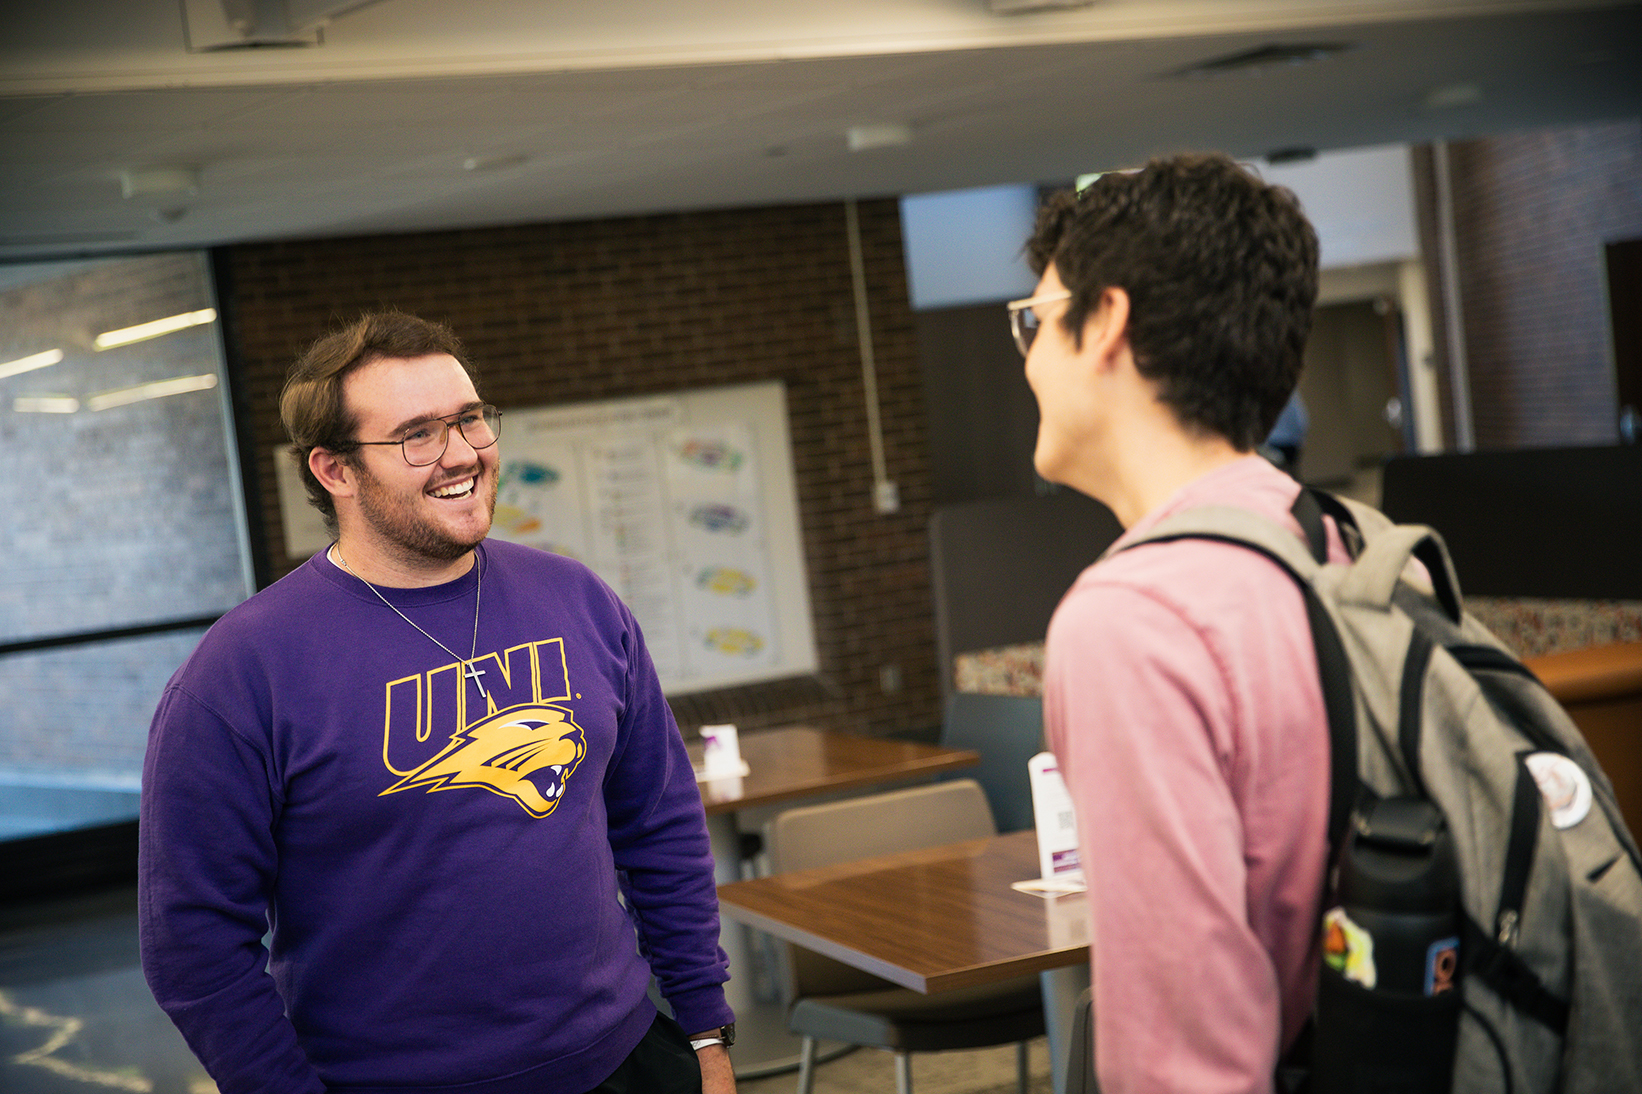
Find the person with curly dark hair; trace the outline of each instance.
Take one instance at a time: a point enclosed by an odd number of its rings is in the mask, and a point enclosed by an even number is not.
[[[1296,386],[1317,288],[1317,239],[1294,197],[1222,155],[1188,154],[1154,160],[1138,171],[1105,174],[1080,193],[1057,194],[1044,205],[1027,252],[1041,279],[1032,298],[1008,306],[1041,415],[1033,462],[1044,479],[1074,487],[1111,507],[1126,535],[1066,593],[1048,630],[1044,692],[1047,733],[1074,801],[1089,892],[1095,1067],[1104,1094],[1138,1091],[1272,1091],[1279,1055],[1292,1043],[1311,1008],[1319,958],[1318,913],[1326,856],[1328,731],[1307,618],[1298,588],[1276,565],[1241,547],[1199,539],[1122,548],[1167,516],[1201,505],[1239,506],[1301,529],[1289,512],[1299,485],[1256,453]],[[1330,529],[1331,550],[1343,558],[1337,532]]]

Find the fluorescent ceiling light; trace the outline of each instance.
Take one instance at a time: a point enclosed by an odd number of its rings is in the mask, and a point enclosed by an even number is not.
[[[519,166],[528,161],[529,156],[522,153],[478,155],[465,158],[462,164],[464,170],[472,172],[496,171]]]
[[[188,166],[161,166],[148,168],[124,170],[120,174],[123,196],[128,199],[143,196],[167,196],[177,194],[197,194],[200,187],[199,169]]]
[[[211,323],[218,317],[214,308],[204,309],[175,315],[130,327],[111,331],[96,336],[93,343],[95,350],[104,350],[158,337],[195,326]]]
[[[1081,174],[1076,177],[1074,184],[1074,192],[1080,193],[1089,186],[1093,184],[1106,174],[1137,174],[1142,168],[1117,168],[1103,171]]]
[[[70,396],[50,395],[17,397],[14,401],[13,408],[16,413],[42,413],[71,414],[77,412],[80,405],[79,400]]]
[[[853,126],[846,131],[847,146],[851,152],[856,152],[885,147],[894,147],[908,144],[912,140],[913,134],[912,127],[905,123],[882,123]]]
[[[54,349],[0,364],[0,379],[51,366],[61,362],[64,355],[60,349]]]
[[[90,411],[100,411],[143,401],[214,388],[219,384],[217,374],[203,374],[147,383],[133,387],[106,392],[89,397],[85,405]]]
[[[1483,90],[1479,85],[1471,83],[1458,83],[1437,88],[1429,92],[1424,100],[1424,106],[1429,110],[1449,109],[1473,105],[1483,101]]]

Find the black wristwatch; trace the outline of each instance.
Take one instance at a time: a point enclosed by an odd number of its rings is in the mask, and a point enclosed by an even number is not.
[[[731,1022],[721,1027],[715,1035],[692,1039],[690,1043],[691,1049],[697,1051],[711,1044],[722,1044],[727,1048],[734,1044],[736,1032],[735,1022]]]

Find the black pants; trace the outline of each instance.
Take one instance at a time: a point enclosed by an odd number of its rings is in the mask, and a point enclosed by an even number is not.
[[[686,1033],[674,1020],[658,1013],[653,1025],[638,1045],[610,1077],[587,1094],[701,1094],[702,1088],[700,1069]]]

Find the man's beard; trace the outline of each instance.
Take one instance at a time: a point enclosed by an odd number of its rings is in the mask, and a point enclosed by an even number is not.
[[[361,464],[358,468],[360,479],[359,503],[362,516],[379,537],[406,555],[413,555],[429,561],[453,561],[470,551],[488,534],[490,519],[486,521],[484,528],[471,536],[455,536],[417,510],[415,500],[409,503],[386,487]],[[481,468],[474,471],[475,489],[487,489],[486,512],[493,518],[498,486],[495,476],[485,476]]]

